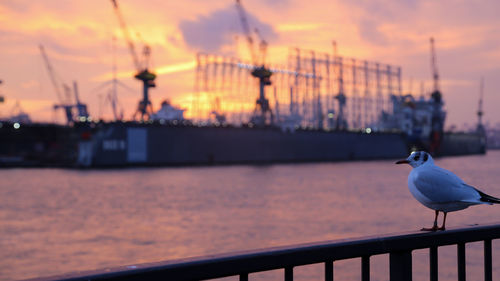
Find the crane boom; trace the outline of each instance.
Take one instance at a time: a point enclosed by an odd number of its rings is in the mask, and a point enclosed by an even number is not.
[[[257,28],[255,28],[255,32],[257,36],[259,39],[259,49],[260,53],[259,60],[258,64],[262,65],[266,64],[265,63],[267,52],[267,48],[268,44],[266,40],[265,41]]]
[[[47,55],[43,46],[40,43],[39,47],[40,51],[45,63],[48,73],[55,91],[58,98],[59,102],[63,102],[61,91],[57,82],[53,68]]]
[[[246,13],[242,5],[240,0],[236,0],[236,7],[238,11],[239,16],[243,31],[246,37],[247,42],[251,56],[252,62],[253,64],[257,64],[257,58],[255,53],[254,44],[250,29],[246,15]]]
[[[111,0],[112,3],[114,8],[115,14],[116,14],[121,28],[124,35],[131,55],[135,66],[137,71],[141,71],[141,65],[138,57],[136,51],[135,46],[132,39],[131,38],[128,28],[119,8],[118,4],[115,0]]]

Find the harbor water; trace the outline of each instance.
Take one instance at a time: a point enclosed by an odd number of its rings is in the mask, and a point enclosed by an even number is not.
[[[412,167],[405,165],[395,165],[393,160],[380,161],[247,166],[233,166],[88,170],[52,169],[0,169],[0,280],[16,280],[124,265],[128,265],[283,245],[412,231],[433,225],[434,212],[419,204],[410,194],[407,187],[407,176]],[[500,197],[500,151],[489,151],[486,155],[441,158],[435,160],[437,164],[454,172],[468,183],[491,195]],[[448,215],[447,226],[451,227],[500,222],[500,206],[474,206]],[[455,246],[439,247],[439,280],[457,280]],[[482,243],[467,244],[467,280],[481,280],[483,275]],[[360,280],[360,259],[335,262],[335,280]],[[428,252],[423,249],[413,252],[414,280],[429,280]],[[388,255],[372,257],[372,280],[388,280]],[[295,268],[295,280],[322,280],[322,264]],[[500,276],[500,242],[493,241],[493,276]],[[250,275],[250,280],[275,280],[283,278],[281,270]]]

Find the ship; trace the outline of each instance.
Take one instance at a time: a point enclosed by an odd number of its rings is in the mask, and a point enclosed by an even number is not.
[[[81,150],[86,157],[80,158],[77,165],[84,167],[164,166],[195,165],[259,164],[278,163],[319,162],[388,159],[395,159],[407,156],[410,151],[425,150],[436,156],[479,154],[485,153],[486,141],[484,134],[478,133],[446,132],[442,130],[446,114],[442,108],[443,102],[435,96],[426,100],[422,97],[417,101],[412,95],[399,96],[393,95],[393,112],[381,112],[378,122],[364,129],[332,129],[292,126],[288,123],[267,125],[250,122],[237,126],[230,124],[217,122],[200,124],[182,118],[182,110],[168,105],[173,112],[161,116],[177,116],[171,119],[155,119],[148,122],[122,122],[102,123],[95,128],[91,139],[80,142]],[[262,116],[250,118],[254,122]]]

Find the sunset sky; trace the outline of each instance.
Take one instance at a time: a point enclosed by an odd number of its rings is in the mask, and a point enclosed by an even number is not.
[[[496,0],[477,1],[359,0],[348,1],[328,0],[242,0],[251,24],[257,26],[269,43],[268,59],[274,63],[284,62],[288,49],[292,46],[331,53],[333,40],[337,41],[339,55],[377,61],[402,66],[405,93],[412,79],[413,93],[420,94],[420,81],[424,81],[426,90],[431,88],[429,37],[435,36],[439,74],[448,116],[447,125],[455,124],[460,127],[466,122],[473,125],[476,121],[480,76],[485,80],[484,102],[485,120],[493,124],[500,122],[500,51],[500,2]],[[125,118],[131,117],[141,96],[141,84],[132,77],[134,67],[111,2],[106,0],[71,1],[67,0],[5,0],[0,2],[0,81],[0,93],[7,101],[0,105],[0,117],[11,114],[16,102],[36,121],[62,121],[62,114],[53,112],[52,105],[58,102],[37,45],[43,45],[59,78],[66,83],[78,82],[81,99],[88,104],[91,115],[111,118],[110,106],[99,105],[109,88],[99,86],[110,79],[113,59],[112,37],[117,37],[116,50],[119,79],[134,91],[119,89],[119,99],[125,110]],[[157,110],[161,101],[167,98],[174,104],[187,108],[193,92],[195,56],[198,51],[248,58],[249,54],[242,35],[234,0],[186,0],[182,1],[138,0],[118,0],[124,18],[139,49],[142,40],[152,47],[152,68],[158,73],[157,88],[151,91],[153,106]]]

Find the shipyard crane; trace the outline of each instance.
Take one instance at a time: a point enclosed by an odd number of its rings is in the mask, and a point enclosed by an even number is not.
[[[138,108],[134,116],[134,118],[138,112],[141,116],[141,122],[147,117],[149,119],[152,113],[152,107],[151,102],[149,98],[149,88],[152,88],[156,86],[155,82],[156,74],[150,71],[148,66],[150,58],[151,53],[151,49],[148,45],[144,45],[142,53],[143,57],[141,61],[136,51],[135,45],[130,35],[128,28],[118,5],[117,0],[111,0],[115,13],[117,17],[124,36],[135,67],[137,72],[133,77],[143,82],[143,99],[139,103]]]
[[[258,29],[254,30],[260,40],[259,46],[260,50],[260,60],[255,51],[254,41],[250,29],[245,10],[240,0],[236,0],[236,6],[244,34],[245,34],[252,61],[253,67],[251,74],[254,77],[258,78],[259,82],[259,97],[256,101],[256,113],[260,111],[260,115],[254,114],[250,122],[260,126],[265,125],[268,119],[271,124],[275,121],[270,107],[269,102],[265,95],[265,86],[271,85],[270,77],[272,76],[272,72],[265,66],[265,57],[267,49],[267,43],[260,35]],[[267,117],[269,114],[269,120]]]
[[[4,101],[4,96],[0,95],[0,103],[3,103]],[[2,82],[4,81],[0,80],[0,84],[4,83]]]
[[[431,128],[429,152],[434,153],[440,147],[443,135],[445,114],[442,110],[443,103],[442,100],[442,95],[439,88],[439,77],[437,68],[436,55],[434,43],[434,39],[432,36],[430,39],[431,63],[431,69],[433,78],[434,86],[433,91],[431,94],[431,99],[433,100],[432,111],[431,124]]]
[[[74,81],[73,88],[73,92],[75,96],[76,103],[72,105],[71,98],[71,94],[72,90],[67,84],[61,83],[63,89],[65,94],[65,99],[64,99],[52,65],[44,48],[43,45],[39,45],[39,48],[44,61],[52,84],[56,93],[57,97],[59,101],[59,104],[54,105],[54,110],[63,109],[66,119],[68,125],[73,123],[77,121],[83,122],[88,121],[89,116],[86,104],[81,103],[78,96],[77,84]],[[73,112],[73,108],[77,110],[76,118]]]
[[[476,131],[481,134],[483,134],[485,133],[485,129],[482,123],[482,117],[484,113],[483,110],[483,98],[484,84],[484,80],[481,76],[480,85],[479,99],[477,115],[478,119],[478,122]]]
[[[80,122],[83,122],[88,121],[89,116],[87,108],[87,105],[82,103],[79,98],[78,86],[76,81],[73,81],[73,91],[75,98],[75,102],[74,107],[76,108],[77,112],[77,117]]]
[[[431,64],[431,68],[433,79],[433,85],[434,83],[433,91],[431,95],[434,100],[439,103],[441,102],[442,97],[439,86],[439,76],[437,67],[436,52],[435,53],[434,38],[432,37],[430,38]]]

